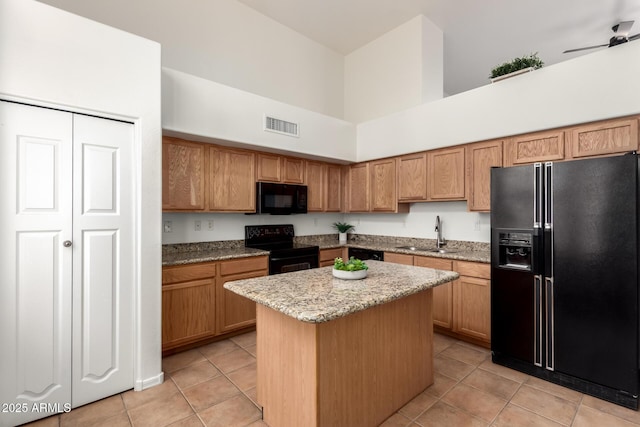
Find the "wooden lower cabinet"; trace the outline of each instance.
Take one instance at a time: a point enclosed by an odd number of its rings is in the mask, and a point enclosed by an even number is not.
[[[433,324],[436,331],[442,332],[470,342],[488,347],[490,343],[490,264],[464,261],[455,261],[441,258],[385,252],[384,256],[385,262],[391,262],[457,272],[461,275],[458,280],[433,288]]]
[[[227,281],[268,275],[268,256],[242,258],[234,260],[163,267],[162,282],[162,350],[172,352],[235,330],[255,325],[255,303],[245,298],[225,290],[222,285]]]
[[[433,289],[433,324],[439,327],[449,329],[453,329],[453,282],[450,282]],[[452,271],[452,261],[450,260],[430,257],[414,256],[414,265],[442,270]]]
[[[228,281],[245,279],[264,276],[268,275],[268,257],[260,256],[220,262],[219,267],[219,274],[216,283],[216,305],[217,313],[218,333],[224,333],[250,326],[255,325],[256,319],[256,306],[255,302],[227,290],[222,286]]]
[[[452,268],[460,274],[460,278],[453,282],[453,303],[454,311],[453,332],[466,336],[489,345],[491,337],[490,322],[491,313],[490,296],[491,292],[490,271],[490,265],[482,263],[454,261]]]
[[[163,272],[162,299],[162,351],[170,350],[215,336],[216,332],[215,309],[215,285],[216,263],[200,263],[191,265],[164,267]]]
[[[347,256],[347,248],[341,248],[321,249],[319,255],[319,267],[331,266],[335,263],[335,258],[340,257],[346,260]]]

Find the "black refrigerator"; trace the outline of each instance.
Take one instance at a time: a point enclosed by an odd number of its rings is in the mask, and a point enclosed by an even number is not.
[[[638,156],[634,153],[621,156],[500,168],[491,170],[491,257],[492,269],[491,308],[492,362],[637,410],[640,369],[638,262],[639,221],[638,196]]]

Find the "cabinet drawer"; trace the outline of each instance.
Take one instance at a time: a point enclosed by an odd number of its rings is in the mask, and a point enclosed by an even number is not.
[[[343,253],[343,249],[341,248],[335,248],[333,249],[325,249],[320,251],[320,262],[329,262],[333,263],[336,257],[342,257]]]
[[[450,260],[431,257],[415,256],[414,261],[414,265],[424,267],[442,270],[452,271],[452,261]]]
[[[454,267],[454,271],[458,272],[462,276],[476,277],[479,278],[490,279],[490,264],[480,263],[474,262],[456,261]]]
[[[413,265],[414,261],[413,260],[413,255],[402,254],[389,252],[384,252],[384,261],[394,263],[408,265]]]
[[[186,265],[163,267],[162,274],[162,285],[181,282],[199,279],[202,279],[215,277],[216,273],[216,263],[201,263]]]
[[[268,270],[268,256],[258,256],[256,257],[249,257],[238,259],[239,260],[224,261],[220,263],[220,274],[223,276],[260,270]]]

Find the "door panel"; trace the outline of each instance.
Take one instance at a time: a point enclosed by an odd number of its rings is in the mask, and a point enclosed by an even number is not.
[[[71,402],[71,286],[72,250],[61,245],[66,240],[71,240],[72,226],[71,203],[72,168],[71,159],[72,119],[69,113],[0,101],[0,179],[5,190],[0,193],[0,227],[4,249],[0,261],[0,376],[0,403],[27,404],[30,409],[33,403],[62,404]],[[24,423],[49,414],[29,411],[25,413],[0,413],[0,425],[5,426]]]
[[[620,390],[638,394],[638,336],[637,217],[637,156],[620,156],[563,163],[553,165],[553,274],[555,370]]]
[[[133,180],[133,124],[78,115],[74,115],[74,159],[77,178],[74,183],[74,278],[74,299],[73,406],[78,406],[131,388],[133,383],[133,286],[134,280],[133,189],[130,184]]]

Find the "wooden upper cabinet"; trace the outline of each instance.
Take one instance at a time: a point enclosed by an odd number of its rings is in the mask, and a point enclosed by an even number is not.
[[[213,145],[209,150],[209,210],[235,212],[255,212],[255,156],[254,152],[243,150],[225,148]]]
[[[286,183],[299,184],[305,184],[305,161],[299,158],[283,157],[282,160],[282,182]]]
[[[162,154],[162,207],[164,211],[177,210],[202,210],[206,209],[205,194],[205,167],[206,145],[198,143],[185,141],[175,138],[163,137]]]
[[[308,188],[307,201],[307,206],[308,212],[321,212],[325,210],[325,206],[326,174],[327,165],[321,162],[307,161],[305,167],[305,179]]]
[[[491,167],[502,167],[503,149],[503,144],[502,140],[471,144],[466,147],[467,177],[467,198],[468,210],[473,211],[487,212],[490,211],[490,183]]]
[[[328,164],[326,168],[326,173],[325,202],[325,211],[330,212],[342,212],[343,188],[343,181],[342,177],[343,173],[343,167],[339,165]]]
[[[265,181],[286,183],[299,184],[304,184],[304,160],[302,159],[283,156],[266,153],[257,153],[256,181]]]
[[[396,158],[389,158],[370,162],[369,168],[371,173],[370,190],[370,210],[374,212],[394,212],[397,210],[398,202],[396,188]]]
[[[280,182],[282,179],[281,160],[281,156],[264,153],[258,153],[256,157],[256,172],[257,170],[256,179],[258,181],[265,181]]]
[[[370,208],[370,166],[368,162],[350,165],[349,167],[347,187],[347,212],[368,212]]]
[[[398,201],[423,201],[427,200],[427,152],[423,152],[402,156],[398,158]]]
[[[504,166],[509,166],[539,162],[565,160],[565,150],[564,131],[558,130],[547,132],[542,132],[518,136],[511,138],[505,142],[504,149]]]
[[[465,196],[465,151],[463,146],[451,148],[431,151],[427,152],[428,164],[428,180],[429,200],[464,200]]]
[[[621,153],[638,150],[638,118],[632,118],[630,119],[623,119],[609,120],[588,125],[579,126],[568,130],[567,133],[568,147],[570,147],[572,157],[577,158]]]

